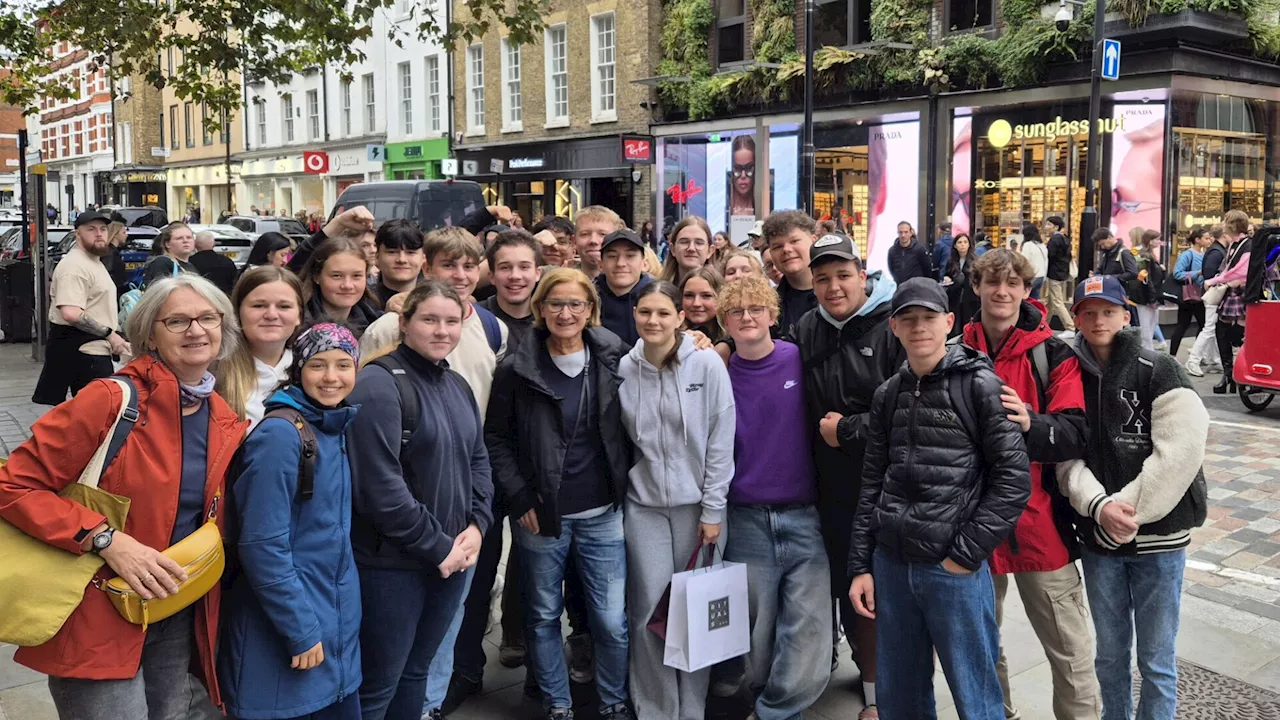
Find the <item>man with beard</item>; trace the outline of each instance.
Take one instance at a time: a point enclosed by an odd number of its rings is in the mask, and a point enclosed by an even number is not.
[[[55,405],[65,401],[68,390],[73,396],[93,379],[110,376],[113,371],[112,356],[132,354],[129,344],[117,331],[118,313],[116,286],[102,260],[110,251],[108,232],[109,217],[104,212],[82,212],[75,221],[76,243],[55,268],[52,280],[50,309],[48,319],[51,324],[45,363],[32,399],[35,403]]]

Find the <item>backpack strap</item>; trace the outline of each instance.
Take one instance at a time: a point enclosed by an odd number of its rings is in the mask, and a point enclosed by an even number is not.
[[[126,440],[139,418],[138,403],[138,395],[135,385],[131,379],[116,375],[110,378],[120,386],[123,394],[124,407],[118,420],[114,427],[102,465],[104,471],[112,462],[122,448]]]
[[[1048,341],[1046,340],[1034,346],[1031,351],[1031,356],[1034,378],[1036,382],[1039,398],[1039,413],[1048,412],[1047,393],[1051,378],[1051,373],[1046,346]]]
[[[500,322],[494,314],[481,306],[473,303],[473,311],[476,312],[483,326],[488,343],[492,351],[495,355],[500,351],[502,342]]]
[[[400,397],[402,425],[401,446],[401,452],[402,458],[407,450],[412,436],[418,424],[418,416],[419,410],[416,392],[406,371],[397,359],[390,355],[385,355],[374,360],[370,364],[377,365],[390,373],[397,385]]]
[[[301,444],[298,469],[298,478],[299,498],[304,501],[312,499],[314,491],[314,482],[315,462],[317,454],[317,440],[312,427],[295,408],[281,407],[267,412],[262,419],[277,418],[285,420],[293,424],[299,433]]]
[[[977,413],[975,412],[972,400],[972,392],[973,380],[971,372],[949,374],[946,378],[947,388],[953,409],[964,426],[972,441],[975,445],[982,446],[981,434],[982,430],[978,425]]]

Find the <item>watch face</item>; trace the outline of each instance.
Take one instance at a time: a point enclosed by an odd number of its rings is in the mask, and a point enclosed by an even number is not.
[[[110,532],[103,532],[95,536],[93,540],[93,545],[96,550],[103,550],[111,544],[112,537]]]

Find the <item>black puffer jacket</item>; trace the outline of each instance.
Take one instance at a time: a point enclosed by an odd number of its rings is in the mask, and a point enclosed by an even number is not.
[[[879,547],[901,562],[937,563],[949,558],[966,569],[977,570],[1013,529],[1030,496],[1029,460],[1020,428],[1009,419],[1000,399],[1001,383],[987,357],[967,347],[955,345],[931,373],[919,379],[907,366],[877,390],[871,413],[860,500],[852,534],[848,570],[850,577],[871,572],[873,552]],[[958,408],[953,398],[969,404]]]
[[[566,449],[559,400],[540,375],[538,355],[545,352],[546,329],[535,329],[532,342],[523,342],[497,365],[486,417],[485,434],[496,492],[514,519],[536,508],[541,536],[560,537],[561,521],[558,498]],[[628,473],[632,465],[632,447],[623,427],[618,391],[621,381],[617,371],[620,361],[628,350],[614,333],[602,327],[587,328],[582,336],[589,352],[590,376],[598,404],[597,423],[609,472],[610,491],[616,508],[626,496]]]

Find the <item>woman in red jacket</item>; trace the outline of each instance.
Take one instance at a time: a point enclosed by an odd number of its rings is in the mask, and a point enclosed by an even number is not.
[[[121,718],[185,718],[192,700],[187,667],[197,667],[213,702],[220,705],[214,660],[220,594],[217,586],[192,606],[144,630],[120,617],[99,584],[118,575],[144,598],[167,597],[183,578],[182,568],[160,552],[193,532],[216,511],[215,498],[247,424],[215,393],[209,366],[233,351],[236,316],[226,297],[209,282],[191,274],[156,281],[146,292],[128,321],[135,351],[148,351],[119,372],[137,388],[139,418],[113,463],[103,473],[99,488],[132,501],[123,529],[109,527],[103,516],[57,494],[75,481],[109,431],[123,399],[119,384],[106,378],[91,382],[82,392],[48,412],[32,428],[32,437],[14,452],[0,471],[0,516],[37,539],[72,553],[98,552],[105,562],[78,606],[54,638],[43,645],[18,649],[17,662],[49,675],[49,688],[60,717],[66,720],[117,720]]]

